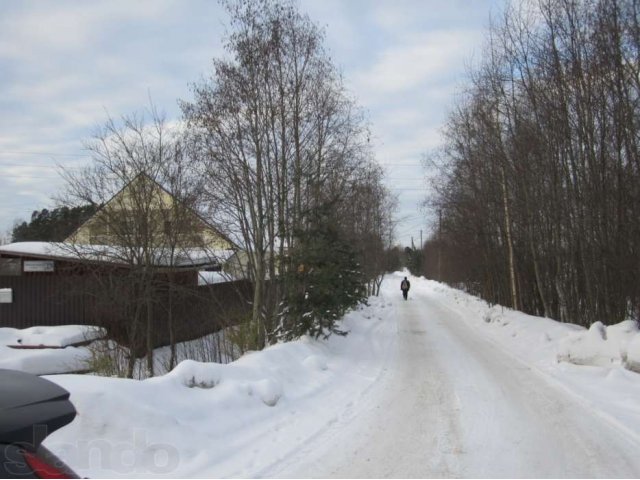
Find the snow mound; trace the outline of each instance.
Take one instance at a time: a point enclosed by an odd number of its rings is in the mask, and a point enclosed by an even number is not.
[[[92,355],[86,347],[74,347],[70,345],[91,341],[104,335],[104,331],[100,328],[81,325],[67,325],[65,326],[41,327],[31,327],[26,329],[0,328],[0,368],[19,370],[38,375],[54,374],[83,371]],[[35,347],[33,348],[10,348],[12,347]]]
[[[191,360],[184,360],[173,369],[166,377],[179,381],[180,384],[189,388],[198,388],[209,389],[214,387],[220,383],[222,378],[222,365],[215,363],[202,363]]]
[[[280,383],[272,379],[263,379],[252,384],[250,391],[256,393],[264,404],[271,407],[275,406],[283,394],[283,389]]]
[[[627,362],[629,344],[638,334],[639,330],[636,321],[628,320],[615,325],[606,326],[601,322],[594,322],[589,329],[571,333],[558,343],[558,360],[579,365],[602,366],[623,365]]]
[[[627,352],[626,367],[631,370],[635,372],[640,373],[640,335],[635,335],[629,343],[627,347]]]
[[[347,314],[341,321],[340,328],[351,333],[346,337],[335,335],[324,341],[305,336],[295,341],[273,345],[261,351],[248,353],[228,364],[208,363],[186,360],[164,375],[140,381],[87,375],[59,375],[49,378],[71,392],[71,399],[79,414],[71,424],[55,432],[46,439],[46,445],[84,476],[95,477],[232,477],[251,478],[296,449],[302,443],[325,429],[350,405],[362,398],[383,373],[383,366],[391,351],[396,333],[394,304],[383,297]],[[101,455],[100,462],[90,462],[85,451],[76,447],[84,444],[95,445]],[[160,466],[152,453],[162,448],[169,459]],[[124,447],[131,458],[124,462],[118,454]],[[385,303],[384,316],[378,309]]]
[[[91,358],[90,352],[85,348],[68,347],[64,349],[48,349],[26,350],[4,349],[0,350],[0,368],[5,369],[19,370],[37,375],[55,374],[82,371],[86,369],[87,364]],[[11,351],[8,355],[7,350]]]
[[[316,355],[311,355],[303,360],[303,365],[313,370],[326,371],[328,367],[326,358]]]
[[[93,340],[103,337],[106,333],[103,328],[81,325],[66,325],[62,326],[54,326],[44,327],[38,326],[16,331],[17,336],[16,343],[23,346],[36,346],[61,347]]]

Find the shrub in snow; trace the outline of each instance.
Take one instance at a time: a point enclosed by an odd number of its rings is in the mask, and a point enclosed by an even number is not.
[[[89,371],[96,375],[108,377],[118,377],[122,378],[126,377],[130,355],[129,349],[112,340],[99,340],[91,343],[87,348],[90,354],[86,361],[85,368]]]
[[[247,320],[235,326],[228,328],[226,332],[226,337],[231,343],[232,348],[226,353],[230,356],[234,356],[238,357],[250,351],[257,351],[261,349],[261,322],[252,320],[250,317]]]
[[[185,385],[190,388],[194,388],[209,389],[213,388],[219,383],[215,380],[207,380],[209,381],[199,380],[201,381],[196,380],[195,376],[192,376],[189,380]]]
[[[221,382],[221,365],[213,363],[203,363],[191,360],[184,360],[175,367],[167,376],[178,379],[181,384],[189,388],[200,388],[209,389],[214,387]]]

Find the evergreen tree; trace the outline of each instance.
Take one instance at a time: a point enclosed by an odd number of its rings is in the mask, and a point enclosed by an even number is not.
[[[406,261],[406,265],[412,275],[418,276],[422,274],[423,252],[415,248],[406,247],[405,250]]]
[[[346,335],[347,333],[337,327],[336,323],[346,312],[366,299],[366,287],[357,253],[341,235],[335,226],[326,221],[317,224],[310,229],[301,233],[297,247],[292,253],[291,260],[295,268],[287,275],[289,288],[285,311],[281,315],[279,337],[286,340],[295,338],[307,334],[316,338],[321,337],[326,338],[332,334]]]
[[[401,270],[403,267],[402,255],[402,251],[399,246],[395,246],[385,251],[385,272],[393,272]]]
[[[12,232],[12,242],[37,241],[41,241],[60,242],[65,240],[70,234],[95,213],[97,206],[89,204],[82,206],[69,208],[65,206],[49,211],[48,209],[37,210],[32,213],[30,223],[25,222],[15,225]]]

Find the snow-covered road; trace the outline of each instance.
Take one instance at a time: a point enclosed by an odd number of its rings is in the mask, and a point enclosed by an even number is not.
[[[428,289],[410,293],[410,300],[397,306],[397,338],[382,374],[371,391],[351,405],[353,411],[340,417],[333,425],[282,460],[257,474],[269,477],[620,477],[638,477],[640,470],[639,446],[637,440],[586,407],[580,400],[559,387],[536,369],[530,367],[482,335],[454,306]]]
[[[399,288],[402,272],[387,275],[380,294],[347,314],[340,324],[350,335],[318,340],[306,337],[247,354],[229,365],[184,361],[168,374],[143,381],[85,375],[59,375],[48,377],[68,390],[79,414],[72,423],[47,438],[46,445],[84,476],[97,478],[200,477],[233,478],[292,477],[640,477],[640,375],[625,367],[640,366],[640,332],[634,320],[607,327],[597,323],[588,329],[485,304],[482,300],[436,282],[413,277],[409,301],[403,302]]]

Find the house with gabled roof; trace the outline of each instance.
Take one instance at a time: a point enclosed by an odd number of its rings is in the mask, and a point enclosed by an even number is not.
[[[195,211],[183,205],[158,183],[145,174],[140,174],[120,190],[62,243],[24,242],[0,246],[0,325],[22,328],[39,325],[95,324],[97,309],[102,309],[100,316],[108,319],[110,315],[102,306],[96,306],[95,295],[88,293],[90,284],[97,284],[96,277],[109,278],[117,282],[130,271],[142,265],[150,267],[155,282],[166,285],[170,282],[178,284],[183,291],[180,301],[174,299],[170,308],[179,315],[185,329],[175,338],[186,339],[212,332],[228,319],[230,310],[239,311],[238,316],[244,315],[245,303],[238,297],[237,290],[251,288],[245,280],[242,285],[218,284],[199,287],[199,273],[204,270],[217,271],[238,249],[233,242],[206,221]],[[166,344],[165,330],[167,306],[161,298],[152,313],[157,324],[154,343]],[[224,306],[211,311],[209,306],[211,294],[224,301]],[[208,294],[202,288],[211,289]]]
[[[150,241],[156,246],[164,246],[168,243],[177,248],[201,248],[215,250],[238,250],[237,246],[225,235],[205,220],[193,209],[182,204],[161,185],[145,173],[140,173],[117,193],[65,240],[65,243],[85,245],[125,245],[130,246]]]

